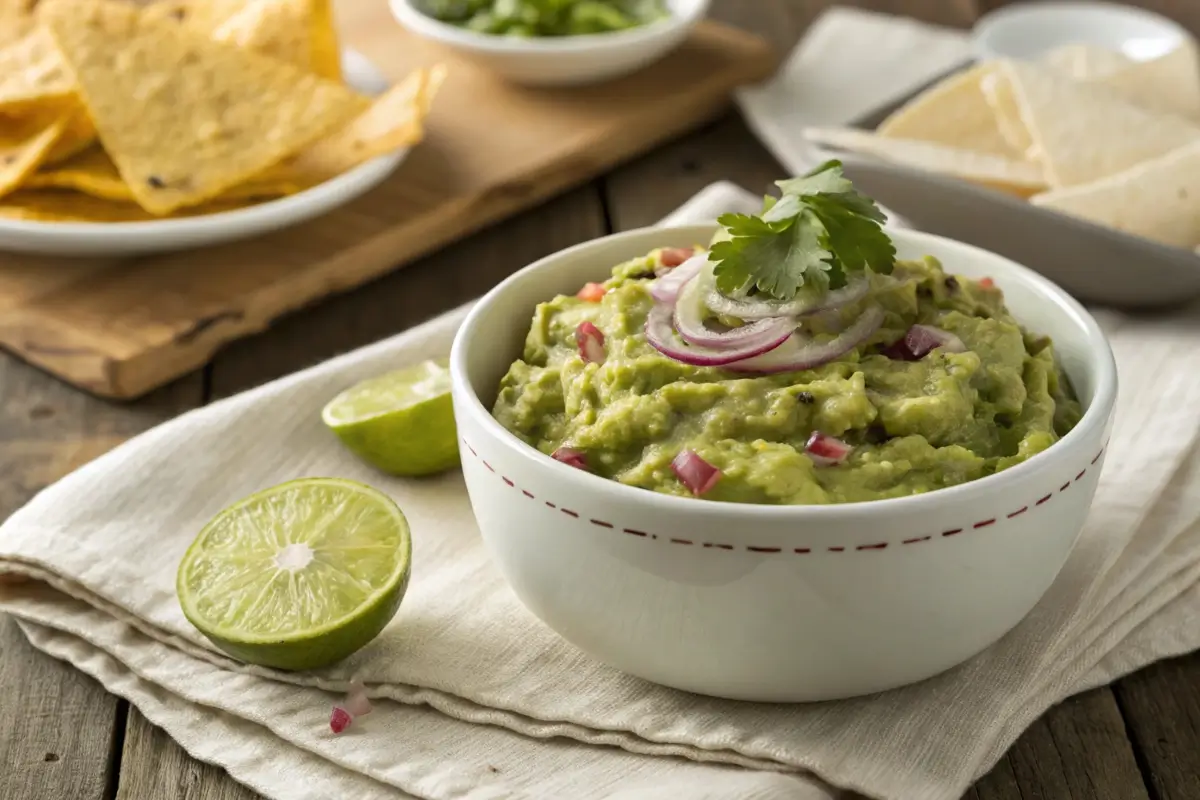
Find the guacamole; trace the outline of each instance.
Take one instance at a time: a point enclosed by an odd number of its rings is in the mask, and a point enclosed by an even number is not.
[[[989,280],[974,281],[947,273],[935,258],[896,262],[889,274],[865,273],[870,288],[858,298],[829,310],[797,317],[815,341],[835,337],[855,320],[875,313],[873,330],[846,352],[816,367],[765,374],[722,366],[697,366],[670,357],[647,341],[647,321],[657,302],[651,292],[656,282],[691,253],[659,249],[615,267],[606,283],[583,286],[577,296],[561,296],[537,305],[521,356],[502,379],[492,414],[504,427],[541,452],[607,479],[666,494],[755,504],[827,504],[865,501],[918,494],[971,481],[1015,465],[1048,448],[1077,423],[1082,410],[1056,360],[1050,339],[1024,330],[1005,308],[1002,291]],[[937,346],[911,348],[913,333],[938,332]],[[715,328],[736,331],[745,321],[712,315]]]
[[[556,37],[614,32],[647,24],[669,16],[663,0],[417,0],[416,7],[426,15],[481,33],[521,37]]]

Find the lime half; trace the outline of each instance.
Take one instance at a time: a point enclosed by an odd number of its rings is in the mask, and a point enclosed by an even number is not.
[[[205,525],[182,559],[177,576],[177,592],[185,617],[217,646],[242,661],[287,670],[311,669],[331,664],[357,651],[375,638],[394,616],[407,587],[412,552],[408,522],[393,500],[378,490],[356,482],[329,478],[308,478],[284,483],[257,493],[223,510]]]
[[[353,453],[384,472],[402,476],[423,476],[447,470],[459,463],[456,428],[450,390],[450,373],[445,360],[429,360],[415,366],[381,375],[364,381],[344,391],[326,405],[322,413],[323,421]]]

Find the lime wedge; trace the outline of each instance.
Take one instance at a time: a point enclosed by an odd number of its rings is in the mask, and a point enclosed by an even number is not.
[[[445,360],[429,360],[415,366],[381,375],[364,381],[344,391],[326,405],[322,413],[323,421],[353,453],[382,471],[399,476],[423,476],[447,470],[459,463],[456,429],[450,391],[450,374]]]
[[[182,559],[177,575],[177,594],[186,618],[218,647],[241,661],[288,670],[312,669],[340,661],[372,641],[394,616],[407,587],[412,546],[407,521],[393,500],[373,487],[342,479],[307,478],[269,487],[223,510],[205,525]]]

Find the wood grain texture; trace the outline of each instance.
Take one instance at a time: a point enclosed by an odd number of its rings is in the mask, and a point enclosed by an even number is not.
[[[1034,798],[1065,798],[1095,800],[1150,800],[1111,690],[1103,688],[1070,698],[1049,711],[1019,739],[996,767],[975,786],[967,796],[969,800],[1011,800]]]
[[[280,322],[275,330],[234,344],[215,358],[210,371],[212,399],[218,399],[405,330],[482,295],[505,277],[534,261],[565,247],[605,234],[604,219],[596,188],[589,186],[568,193],[416,263],[402,271]]]
[[[697,125],[725,108],[733,87],[768,75],[775,56],[763,40],[710,22],[700,26],[683,46],[647,71],[603,86],[551,91],[531,91],[512,86],[408,34],[396,25],[383,2],[345,4],[342,29],[347,43],[367,55],[394,79],[422,66],[445,61],[450,71],[429,119],[427,137],[386,182],[366,196],[311,223],[241,243],[169,255],[126,260],[76,261],[0,255],[0,344],[34,364],[98,395],[130,399],[205,363],[223,343],[264,329],[282,314],[385,274],[424,254],[601,173],[605,169]]]
[[[1188,656],[1159,663],[1126,677],[1116,684],[1115,692],[1134,746],[1156,800],[1192,800],[1200,797],[1200,652]]]
[[[78,798],[82,800],[105,797],[112,777],[114,743],[119,742],[118,711],[124,704],[89,677],[33,649],[9,618],[0,615],[0,721],[0,798]],[[87,396],[11,358],[0,355],[0,518],[5,518],[45,486],[135,434],[201,402],[201,381],[195,375],[154,394],[136,407],[118,407]]]
[[[78,798],[82,800],[99,800],[104,797],[115,767],[112,761],[119,701],[88,676],[33,649],[8,615],[0,615],[0,716],[6,723],[0,731],[0,798]]]

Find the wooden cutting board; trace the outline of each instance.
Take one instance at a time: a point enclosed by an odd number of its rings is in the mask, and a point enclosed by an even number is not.
[[[457,238],[531,206],[711,118],[726,107],[735,86],[767,77],[775,59],[765,41],[716,23],[703,23],[679,50],[636,76],[587,89],[535,90],[512,87],[405,32],[391,19],[384,2],[341,4],[343,42],[364,53],[394,79],[421,65],[444,62],[450,70],[430,118],[427,137],[383,185],[351,204],[312,222],[256,239],[200,250],[136,259],[73,260],[0,253],[0,346],[78,387],[109,398],[134,398],[204,364],[223,343],[263,330],[282,314],[385,274]]]

